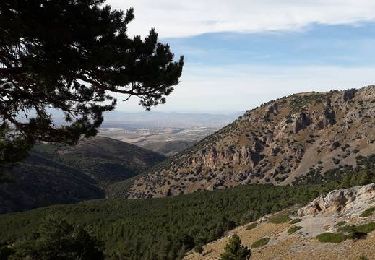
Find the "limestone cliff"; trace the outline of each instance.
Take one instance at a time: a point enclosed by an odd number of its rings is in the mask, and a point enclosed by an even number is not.
[[[290,184],[314,170],[322,174],[330,169],[356,165],[356,157],[360,155],[367,156],[375,153],[375,86],[369,86],[358,90],[354,89],[343,91],[332,91],[325,93],[314,92],[297,94],[271,101],[247,112],[232,123],[198,143],[193,147],[152,169],[148,174],[136,179],[128,192],[128,198],[141,198],[160,197],[189,193],[199,190],[205,190],[222,189],[242,184],[255,183],[270,183],[280,185]]]

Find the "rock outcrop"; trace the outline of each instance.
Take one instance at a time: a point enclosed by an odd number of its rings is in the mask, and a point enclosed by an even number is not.
[[[343,167],[356,166],[356,156],[368,156],[375,153],[375,86],[370,86],[357,90],[302,93],[275,100],[247,112],[232,123],[183,152],[173,157],[167,162],[153,169],[147,174],[136,180],[128,192],[128,198],[142,198],[159,197],[189,193],[199,190],[211,189],[221,189],[242,184],[257,183],[270,183],[280,185],[290,184],[301,178],[315,172],[322,174],[331,169]]]
[[[336,190],[330,192],[325,196],[321,196],[317,198],[306,206],[298,210],[298,216],[302,217],[309,215],[329,215],[336,214],[341,215],[350,214],[354,212],[361,212],[361,208],[366,208],[371,203],[375,203],[375,183],[364,186],[359,186],[348,189]]]
[[[254,222],[236,228],[228,232],[226,236],[203,246],[201,254],[191,250],[183,259],[190,260],[206,260],[219,259],[231,235],[235,234],[239,236],[243,245],[252,248],[252,258],[257,259],[323,259],[374,259],[375,253],[375,231],[372,227],[375,223],[375,183],[367,185],[333,191],[324,196],[320,196],[298,211],[298,216],[294,215],[294,208],[263,217]],[[345,232],[350,232],[356,226],[362,226],[361,234],[347,237],[341,241],[326,243],[319,242],[317,236],[325,233],[340,234],[344,237]],[[272,223],[271,218],[278,214],[288,215],[292,220],[281,223]],[[254,248],[253,243],[265,238],[269,238],[269,242],[263,246]],[[364,216],[363,212],[371,212]]]

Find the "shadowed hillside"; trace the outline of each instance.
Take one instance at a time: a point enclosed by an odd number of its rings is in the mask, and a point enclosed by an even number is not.
[[[4,168],[5,173],[0,184],[0,213],[23,210],[60,203],[71,203],[91,199],[104,198],[108,185],[118,181],[122,181],[137,175],[147,168],[163,160],[163,156],[136,146],[107,138],[95,138],[81,141],[77,146],[69,146],[46,144],[40,144],[34,147],[28,158],[23,162]]]

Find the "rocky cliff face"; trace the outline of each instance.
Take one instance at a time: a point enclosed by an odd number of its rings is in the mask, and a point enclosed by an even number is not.
[[[356,213],[358,214],[369,207],[370,204],[375,204],[375,184],[374,183],[364,186],[359,186],[348,189],[335,190],[330,192],[325,196],[321,196],[317,198],[311,202],[306,206],[298,210],[298,216],[301,217],[312,215],[314,216],[319,215],[330,215],[335,214],[339,215],[348,214],[352,215]]]
[[[323,173],[330,169],[350,165],[355,166],[356,162],[355,158],[359,155],[367,156],[375,153],[375,86],[370,86],[357,90],[353,89],[345,91],[333,91],[326,93],[300,93],[273,101],[247,112],[231,124],[203,140],[190,149],[178,155],[136,180],[128,192],[130,198],[160,197],[193,192],[199,190],[205,190],[222,189],[242,184],[259,183],[288,184],[316,169]]]

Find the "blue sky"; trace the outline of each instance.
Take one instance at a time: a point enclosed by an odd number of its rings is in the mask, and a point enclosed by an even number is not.
[[[184,54],[188,63],[199,65],[200,64],[214,66],[220,65],[241,64],[264,65],[329,65],[352,66],[371,66],[375,64],[375,23],[367,23],[352,25],[323,25],[313,24],[301,30],[296,31],[247,33],[218,33],[206,34],[184,38],[177,38],[163,39],[163,41],[168,42],[177,54]]]
[[[131,1],[111,0],[108,2],[118,9],[125,9],[134,5],[136,18],[129,28],[130,33],[145,35],[151,27],[156,27],[162,41],[169,43],[175,55],[185,55],[186,63],[180,85],[176,89],[167,99],[167,104],[157,107],[157,111],[213,112],[242,111],[252,108],[266,101],[296,92],[311,91],[323,91],[359,87],[375,83],[375,1],[363,0],[307,0],[303,1],[289,0],[235,0],[231,1],[219,0],[192,1],[183,3],[169,0],[137,0]],[[120,104],[118,110],[133,111],[141,111],[135,98],[129,102]]]

